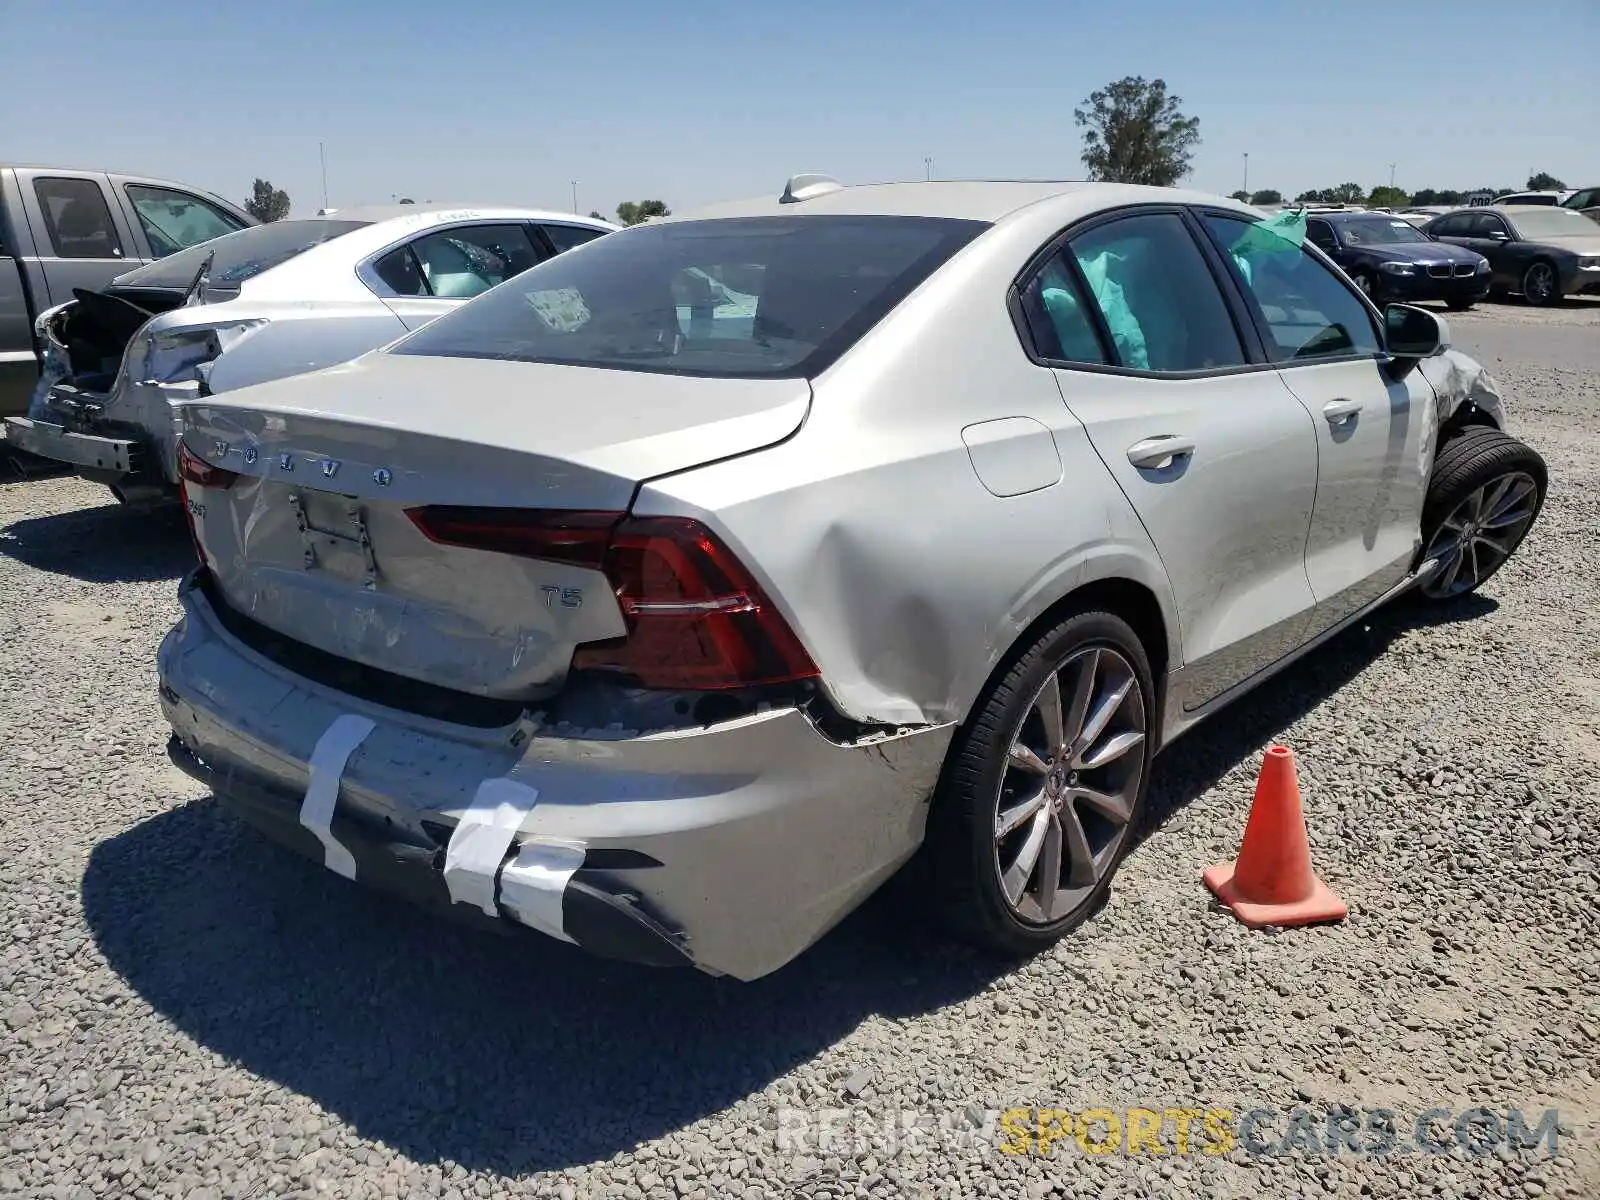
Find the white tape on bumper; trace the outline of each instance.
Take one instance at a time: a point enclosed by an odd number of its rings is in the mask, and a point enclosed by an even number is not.
[[[486,779],[480,784],[470,807],[462,813],[448,843],[443,874],[452,903],[471,903],[490,916],[499,916],[496,904],[496,877],[518,828],[537,802],[538,790],[508,778]]]
[[[353,856],[332,834],[331,825],[343,773],[352,754],[375,726],[371,720],[350,713],[338,717],[318,740],[310,758],[310,777],[299,815],[299,823],[315,835],[325,848],[325,867],[351,880],[356,879],[356,866]]]
[[[564,931],[562,901],[565,889],[573,874],[582,864],[586,853],[582,845],[571,843],[527,841],[520,846],[517,858],[503,869],[500,885],[500,899],[505,908],[521,923],[564,941],[574,941]]]

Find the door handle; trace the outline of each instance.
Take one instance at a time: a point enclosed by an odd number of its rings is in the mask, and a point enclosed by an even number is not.
[[[1192,438],[1176,435],[1161,435],[1142,440],[1129,447],[1126,453],[1130,463],[1136,467],[1150,469],[1191,456],[1197,447]]]
[[[1329,402],[1323,406],[1322,413],[1331,425],[1337,425],[1356,417],[1364,409],[1364,401],[1356,399],[1340,399]]]

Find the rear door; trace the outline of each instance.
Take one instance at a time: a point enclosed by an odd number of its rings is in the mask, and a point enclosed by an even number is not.
[[[24,276],[25,237],[10,227],[7,202],[9,172],[0,169],[0,416],[20,415],[25,412],[39,373],[32,331],[33,315]]]
[[[1383,373],[1383,339],[1376,316],[1355,290],[1307,248],[1288,245],[1264,253],[1259,243],[1241,243],[1250,222],[1231,213],[1208,212],[1200,218],[1248,302],[1268,354],[1279,364],[1282,381],[1310,414],[1316,435],[1318,465],[1316,499],[1305,549],[1305,565],[1317,606],[1310,634],[1322,631],[1383,594],[1407,575],[1418,546],[1421,510],[1429,466],[1422,449],[1432,441],[1432,390],[1419,372],[1395,382]]]
[[[1166,567],[1180,620],[1184,662],[1177,698],[1185,709],[1194,709],[1293,650],[1301,642],[1314,601],[1303,556],[1317,486],[1316,435],[1304,407],[1285,388],[1219,284],[1220,268],[1177,208],[1120,213],[1073,233],[1023,289],[1023,304],[1045,360],[1054,366],[1063,398],[1143,522]]]
[[[98,291],[118,275],[139,265],[139,249],[111,192],[107,175],[80,173],[70,174],[18,169],[17,180],[36,249],[49,305],[70,301],[74,287]]]
[[[537,264],[547,256],[522,223],[504,221],[453,226],[430,230],[386,252],[362,268],[362,277],[409,329],[414,330],[473,297]]]

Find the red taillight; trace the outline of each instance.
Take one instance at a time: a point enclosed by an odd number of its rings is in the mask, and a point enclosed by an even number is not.
[[[203,546],[196,519],[196,505],[190,494],[190,486],[214,489],[227,489],[239,478],[237,473],[209,464],[189,450],[186,444],[180,440],[177,457],[180,495],[192,541],[199,561],[206,566],[213,565]]]
[[[613,587],[629,630],[625,638],[578,648],[574,668],[612,670],[632,676],[644,687],[680,690],[723,690],[815,678],[819,670],[780,613],[739,560],[700,522],[667,517],[627,518],[621,513],[431,507],[408,510],[408,516],[432,541],[602,569]]]
[[[429,506],[407,510],[407,516],[429,540],[438,543],[561,562],[601,570],[612,531],[625,514],[613,511],[565,510],[533,510],[456,506]]]
[[[224,489],[229,487],[239,478],[237,473],[210,464],[193,453],[186,444],[180,441],[178,449],[178,472],[181,480],[204,488]]]

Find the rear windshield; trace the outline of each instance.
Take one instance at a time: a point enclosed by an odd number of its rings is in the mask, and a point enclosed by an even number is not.
[[[367,225],[368,221],[311,219],[279,222],[250,227],[191,247],[126,274],[117,280],[118,286],[179,289],[189,287],[207,256],[216,253],[209,276],[211,289],[227,290],[320,244]]]
[[[649,224],[606,236],[535,267],[426,326],[397,345],[393,353],[446,357],[490,358],[723,377],[795,377],[817,375],[917,285],[988,226],[981,222],[911,217],[795,216]]]

